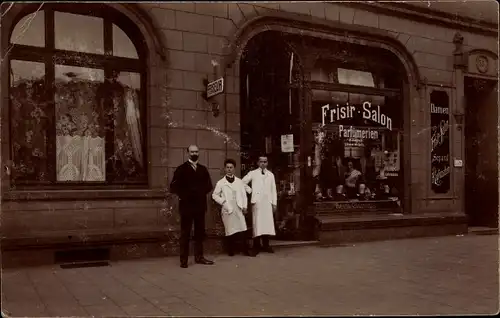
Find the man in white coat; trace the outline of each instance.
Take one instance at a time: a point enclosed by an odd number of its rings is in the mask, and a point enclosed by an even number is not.
[[[212,194],[213,200],[222,206],[221,215],[225,230],[227,252],[229,256],[234,256],[236,246],[239,242],[241,252],[248,256],[256,256],[249,248],[245,234],[247,227],[244,214],[246,214],[248,202],[247,199],[247,192],[250,193],[251,189],[238,178],[234,174],[236,162],[231,159],[227,159],[224,164],[226,173],[225,177],[218,181]]]
[[[255,252],[264,251],[270,253],[275,253],[269,244],[269,236],[276,236],[273,215],[277,207],[277,194],[274,174],[267,169],[269,159],[265,156],[260,156],[258,162],[259,168],[249,172],[242,180],[247,186],[250,182],[252,191],[251,196],[252,212],[254,247]]]

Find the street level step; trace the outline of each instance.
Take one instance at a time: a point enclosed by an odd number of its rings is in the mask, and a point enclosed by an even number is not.
[[[479,235],[498,235],[499,233],[499,232],[498,228],[482,227],[469,227],[468,230],[468,234]]]
[[[317,241],[290,241],[274,240],[270,240],[270,245],[275,248],[281,249],[282,248],[298,247],[309,246],[314,246],[319,244],[321,242]]]

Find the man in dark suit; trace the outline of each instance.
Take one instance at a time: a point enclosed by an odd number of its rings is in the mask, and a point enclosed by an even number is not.
[[[191,230],[194,223],[195,259],[195,263],[207,265],[212,265],[215,263],[203,257],[203,241],[205,234],[205,215],[207,208],[207,195],[213,188],[210,175],[206,167],[198,163],[199,153],[199,149],[196,145],[192,145],[187,148],[189,155],[189,159],[175,170],[173,178],[170,187],[171,192],[175,194],[179,197],[179,208],[181,219],[180,254],[180,265],[183,269],[188,267],[189,245]]]

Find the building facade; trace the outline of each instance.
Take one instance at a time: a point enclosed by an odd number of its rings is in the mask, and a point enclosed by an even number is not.
[[[494,1],[481,2],[414,4],[366,3],[247,3],[41,4],[15,4],[7,8],[1,23],[2,81],[2,244],[4,263],[48,262],[69,256],[63,252],[93,247],[112,258],[173,254],[177,252],[178,217],[175,197],[168,193],[168,184],[175,168],[187,159],[186,146],[194,143],[200,145],[200,161],[208,166],[214,183],[221,177],[224,159],[233,157],[238,163],[238,175],[253,167],[259,154],[266,153],[277,178],[280,199],[277,225],[281,236],[291,239],[352,240],[367,238],[463,233],[468,225],[497,226],[498,212],[498,94],[498,7]],[[330,201],[341,183],[354,197],[360,184],[345,182],[344,177],[356,177],[349,166],[362,173],[365,186],[383,194],[364,201]],[[216,237],[223,232],[217,207],[211,201],[207,222],[209,237]],[[205,94],[207,83],[223,77],[224,92],[208,99]]]

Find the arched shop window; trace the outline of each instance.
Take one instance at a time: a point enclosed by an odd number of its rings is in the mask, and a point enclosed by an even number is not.
[[[311,83],[313,135],[313,160],[314,196],[317,201],[330,200],[338,201],[357,200],[397,200],[402,200],[403,182],[402,138],[403,134],[403,111],[401,95],[401,82],[396,73],[379,69],[371,70],[368,64],[319,59],[311,73]]]
[[[147,170],[145,121],[146,71],[144,42],[137,27],[121,14],[102,4],[88,4],[84,6],[65,4],[32,5],[15,21],[10,37],[10,44],[8,56],[10,72],[10,134],[12,169],[11,180],[13,185],[47,185],[80,186],[122,184],[138,185],[147,183]]]

